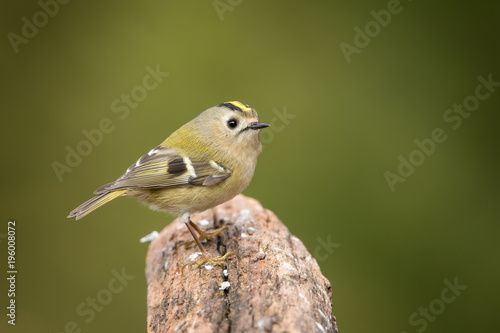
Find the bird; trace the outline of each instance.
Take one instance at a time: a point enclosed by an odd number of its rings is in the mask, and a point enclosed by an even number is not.
[[[179,221],[185,224],[202,254],[202,259],[194,264],[200,266],[205,263],[226,266],[226,260],[233,252],[217,257],[210,256],[203,246],[200,240],[214,238],[228,227],[224,227],[211,232],[205,232],[191,221],[191,215],[216,206],[233,198],[248,186],[254,174],[258,157],[262,150],[262,146],[259,136],[260,130],[271,125],[259,122],[257,111],[246,104],[236,101],[231,101],[209,108],[171,134],[167,139],[144,155],[128,168],[125,173],[116,180],[97,188],[94,192],[95,196],[70,212],[68,218],[80,219],[105,204],[121,196],[134,197],[154,210],[177,216]]]

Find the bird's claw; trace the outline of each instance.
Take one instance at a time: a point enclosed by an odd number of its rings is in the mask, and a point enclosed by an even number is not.
[[[194,266],[198,266],[199,267],[207,263],[213,266],[222,266],[227,267],[227,263],[226,260],[229,256],[233,256],[235,254],[231,252],[229,252],[222,256],[216,257],[211,257],[206,254],[202,254],[203,258],[200,260],[196,262],[192,262],[184,264],[182,268],[182,273],[184,276],[184,270],[186,266],[190,269]]]
[[[228,230],[228,226],[224,226],[220,228],[213,231],[208,232],[202,231],[201,230],[197,231],[199,233],[199,237],[200,241],[207,241],[216,237],[220,235],[223,231]],[[190,247],[191,245],[195,243],[194,239],[193,241],[190,241],[182,243],[177,247],[177,255],[179,252],[179,250],[182,246],[186,249]]]

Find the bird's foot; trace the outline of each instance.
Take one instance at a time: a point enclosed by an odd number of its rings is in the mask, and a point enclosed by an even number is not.
[[[208,232],[204,231],[198,228],[195,229],[199,236],[200,241],[207,241],[216,237],[220,235],[223,231],[228,230],[228,226],[224,226],[220,228],[213,231]],[[177,247],[177,252],[178,254],[180,248],[183,247],[186,249],[190,247],[191,245],[195,243],[194,239],[193,241],[190,241],[182,243]]]
[[[182,269],[182,273],[184,276],[184,269],[187,265],[188,269],[190,269],[194,266],[198,266],[199,267],[207,263],[213,266],[222,266],[227,267],[227,264],[226,259],[229,257],[234,255],[234,253],[230,252],[222,256],[215,257],[211,257],[206,253],[201,255],[204,257],[200,260],[196,262],[190,262],[183,265]]]

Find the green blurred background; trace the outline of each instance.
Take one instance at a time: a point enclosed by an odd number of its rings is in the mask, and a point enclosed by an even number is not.
[[[74,1],[59,5],[58,12],[46,22],[37,1],[2,1],[1,93],[2,97],[2,221],[0,225],[1,268],[6,271],[7,220],[17,220],[17,326],[8,325],[5,310],[8,300],[6,279],[0,282],[1,332],[63,332],[72,321],[84,332],[144,332],[146,327],[146,286],[144,272],[147,246],[137,240],[154,230],[160,230],[173,219],[147,209],[132,199],[119,199],[77,222],[66,219],[68,212],[90,197],[94,189],[120,176],[130,164],[204,109],[229,100],[240,100],[257,109],[263,122],[273,122],[251,186],[245,192],[273,211],[317,258],[322,271],[333,285],[333,309],[341,332],[498,332],[500,197],[498,132],[500,89],[491,92],[455,131],[443,118],[446,110],[475,94],[479,75],[499,83],[500,4],[491,2],[403,1],[397,7],[385,1],[215,1]],[[447,138],[407,178],[391,189],[383,173],[398,173],[399,157],[419,159],[415,140],[429,139],[434,128],[442,128]],[[107,117],[115,127],[59,180],[53,169],[53,162],[65,163],[67,145],[75,149],[85,138],[83,130],[92,131]],[[135,278],[91,319],[76,312],[80,304],[107,288],[115,269]],[[148,67],[170,73],[146,96],[139,96]],[[13,47],[8,34],[22,36],[23,16],[32,23],[34,14],[40,25],[37,34]],[[355,46],[356,26],[363,31],[368,23],[370,41],[346,58],[340,47],[342,42]],[[113,112],[111,104],[133,90],[140,99],[127,115]],[[455,281],[468,287],[449,304],[439,301],[448,281]],[[399,10],[383,28],[370,13],[388,9]],[[431,305],[430,320],[417,313]]]

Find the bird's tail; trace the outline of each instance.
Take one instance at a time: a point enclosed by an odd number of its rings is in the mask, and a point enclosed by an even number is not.
[[[94,197],[82,204],[78,207],[69,213],[68,218],[76,217],[76,220],[80,219],[101,206],[114,199],[124,194],[128,190],[117,190],[119,191],[108,192],[100,194]]]

